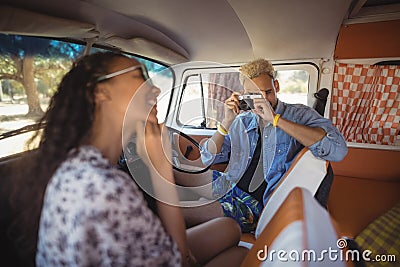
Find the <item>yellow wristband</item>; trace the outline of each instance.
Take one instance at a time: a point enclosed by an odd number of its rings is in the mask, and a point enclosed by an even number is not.
[[[220,124],[218,124],[217,129],[217,130],[221,135],[226,136],[228,133],[224,127]]]
[[[280,117],[280,114],[276,114],[273,121],[273,126],[276,127],[277,127],[278,121]]]

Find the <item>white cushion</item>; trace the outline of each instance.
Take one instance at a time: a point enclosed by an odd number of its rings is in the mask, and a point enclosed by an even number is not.
[[[334,228],[328,211],[320,205],[308,190],[302,189],[304,212],[305,227],[307,238],[306,249],[312,250],[316,252],[317,258],[320,257],[324,260],[318,261],[311,261],[309,264],[310,267],[325,266],[341,267],[346,265],[344,261],[339,261],[341,250],[337,247],[338,235]],[[332,256],[338,256],[338,260],[330,259],[329,253],[321,254],[325,250],[329,250],[330,248],[337,251],[337,253],[332,253]]]
[[[340,260],[340,255],[341,251],[337,246],[337,235],[329,215],[327,211],[316,201],[311,193],[307,189],[302,189],[303,207],[304,220],[298,220],[291,223],[281,231],[268,248],[264,247],[264,252],[260,255],[265,257],[265,250],[268,256],[262,263],[261,266],[271,267],[274,266],[305,266],[303,262],[307,262],[306,266],[312,267],[323,266],[345,267],[345,262]],[[329,251],[337,250],[332,252],[330,257]],[[264,231],[268,231],[267,227]],[[337,257],[336,261],[333,257]]]
[[[273,192],[265,206],[261,214],[255,233],[255,237],[258,238],[258,237],[274,215],[288,195],[294,188],[298,187],[305,188],[311,192],[314,196],[327,172],[327,168],[326,161],[315,157],[308,149],[298,160],[293,163],[294,165],[292,170],[288,173],[286,177],[282,177],[283,181]]]
[[[269,248],[264,247],[264,253],[267,252],[267,257],[260,266],[267,267],[272,267],[285,265],[286,266],[300,266],[298,262],[291,260],[290,252],[294,250],[295,251],[302,251],[304,246],[303,245],[303,241],[305,233],[303,233],[303,221],[295,221],[287,226],[275,239]],[[280,256],[278,255],[279,251],[283,251],[287,254]],[[260,255],[265,257],[265,253]],[[280,258],[288,259],[286,260],[281,260]]]

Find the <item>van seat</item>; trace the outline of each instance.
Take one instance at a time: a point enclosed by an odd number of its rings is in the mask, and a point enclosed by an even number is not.
[[[286,262],[279,261],[277,254],[271,255],[271,251],[287,251],[286,257],[293,251],[302,253],[305,251],[314,251],[319,257],[322,251],[330,248],[334,249],[338,249],[337,245],[338,235],[336,230],[327,211],[316,201],[311,192],[306,189],[297,187],[290,192],[271,220],[259,236],[251,249],[248,253],[241,266],[251,267],[254,266],[280,266],[284,264],[291,266],[304,266],[305,262],[301,260],[295,261],[290,260]],[[346,266],[346,262],[338,260],[334,261],[330,261],[329,257],[324,257],[319,261],[308,260],[306,266],[319,266],[323,265],[330,266]]]
[[[259,220],[255,233],[255,237],[257,238],[264,228],[269,222],[288,195],[294,188],[299,187],[308,189],[313,195],[315,195],[327,173],[328,167],[328,162],[324,160],[315,157],[308,148],[303,148],[298,154],[289,169],[282,178],[270,197],[261,214]]]
[[[400,257],[400,237],[399,239],[400,231],[400,200],[397,204],[384,214],[367,226],[355,239],[355,240],[362,251],[369,250],[372,252],[370,258],[373,258],[378,255],[394,255],[396,260],[398,261]],[[373,264],[366,262],[366,266],[373,266]],[[386,263],[390,264],[392,262],[383,262],[382,265],[386,264]]]
[[[337,222],[342,234],[351,237],[355,237],[369,224],[396,204],[400,199],[400,151],[349,147],[347,156],[340,162],[331,162],[335,176],[327,206],[330,213]]]

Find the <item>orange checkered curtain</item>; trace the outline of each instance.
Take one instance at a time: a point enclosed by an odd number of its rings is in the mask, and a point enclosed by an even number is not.
[[[333,123],[341,132],[348,142],[352,142],[387,145],[400,145],[399,138],[400,102],[400,66],[393,66],[389,65],[381,66],[369,65],[336,63],[334,77],[332,95],[330,116]]]

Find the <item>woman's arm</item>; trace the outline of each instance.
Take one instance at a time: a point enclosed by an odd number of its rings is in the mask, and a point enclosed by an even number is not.
[[[162,128],[157,123],[148,122],[139,124],[137,130],[137,144],[138,152],[146,164],[149,170],[151,176],[154,193],[157,200],[157,206],[160,219],[164,227],[177,244],[181,254],[183,264],[187,266],[188,248],[186,234],[186,229],[182,212],[179,206],[179,200],[173,175],[170,159],[171,152],[167,134],[161,134]]]

